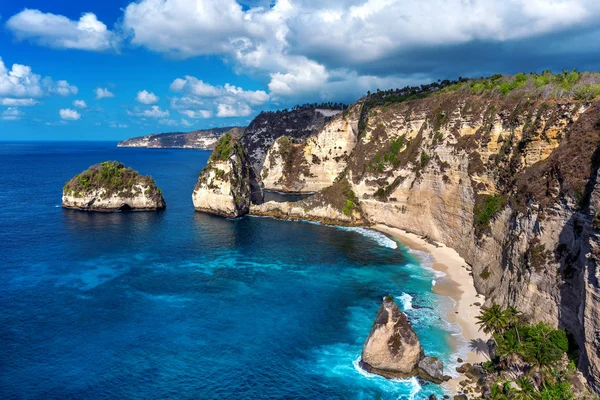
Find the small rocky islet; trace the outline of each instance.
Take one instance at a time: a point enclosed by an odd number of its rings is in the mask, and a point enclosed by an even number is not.
[[[106,161],[90,167],[85,171],[75,176],[63,186],[62,207],[72,209],[88,211],[112,212],[127,211],[152,211],[165,209],[166,204],[161,191],[150,176],[143,176],[138,172],[117,161]]]
[[[383,300],[369,335],[366,340],[361,355],[360,367],[367,371],[390,379],[397,378],[405,379],[415,376],[438,384],[451,378],[443,375],[443,362],[436,357],[425,356],[424,351],[420,344],[418,337],[414,331],[407,317],[399,308],[392,296],[387,295]]]

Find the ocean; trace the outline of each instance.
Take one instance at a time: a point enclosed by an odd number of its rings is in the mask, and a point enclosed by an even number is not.
[[[113,142],[0,143],[0,399],[426,399],[431,394],[443,395],[441,387],[414,379],[392,381],[364,372],[357,366],[361,351],[383,297],[390,293],[407,313],[427,354],[441,357],[449,373],[456,358],[448,344],[457,332],[444,318],[453,300],[431,292],[436,273],[428,267],[427,260],[384,235],[370,230],[336,228],[316,224],[249,217],[232,220],[194,212],[191,199],[192,188],[211,153],[199,150],[117,148]],[[168,204],[165,212],[103,214],[61,209],[61,196],[64,183],[91,165],[106,160],[118,160],[155,179]]]

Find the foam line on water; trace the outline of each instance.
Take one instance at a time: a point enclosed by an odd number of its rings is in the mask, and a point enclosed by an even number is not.
[[[402,293],[401,295],[396,297],[396,299],[400,301],[402,305],[403,311],[405,311],[413,309],[412,305],[412,301],[413,297],[410,295],[406,293]]]
[[[396,242],[383,233],[366,228],[360,227],[338,227],[338,229],[354,232],[361,234],[361,235],[377,242],[379,245],[393,249],[399,248]]]

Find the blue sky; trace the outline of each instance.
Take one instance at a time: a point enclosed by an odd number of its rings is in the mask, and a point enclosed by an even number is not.
[[[304,102],[327,101],[352,102],[368,91],[455,77],[565,69],[600,70],[600,3],[595,0],[432,0],[425,2],[421,0],[263,0],[108,0],[101,2],[23,0],[0,3],[0,140],[114,140],[156,132],[182,131],[219,126],[246,125],[260,110],[281,108]]]

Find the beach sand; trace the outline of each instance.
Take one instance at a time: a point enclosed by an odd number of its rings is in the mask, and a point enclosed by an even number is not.
[[[476,318],[480,312],[480,307],[474,303],[484,304],[485,299],[482,295],[478,295],[475,289],[472,277],[463,258],[454,250],[442,244],[438,244],[439,248],[419,236],[402,230],[381,225],[376,225],[371,228],[394,237],[411,249],[424,251],[430,254],[434,260],[433,268],[446,274],[444,278],[439,280],[433,288],[435,293],[451,297],[456,303],[454,308],[448,315],[448,321],[459,326],[462,331],[462,335],[467,342],[483,340],[485,342],[488,338],[483,332],[479,331]],[[471,350],[469,345],[469,351],[463,359],[464,362],[472,363],[488,361],[487,354]],[[443,384],[452,394],[457,394],[459,382],[466,378],[462,374]],[[458,343],[454,343],[455,349]],[[456,371],[452,371],[455,376]]]

